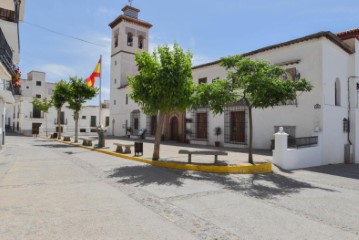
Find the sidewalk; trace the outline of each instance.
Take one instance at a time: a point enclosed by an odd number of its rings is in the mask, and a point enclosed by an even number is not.
[[[160,151],[160,161],[162,161],[187,164],[188,162],[188,154],[180,154],[177,152],[181,149],[192,150],[216,150],[228,152],[228,156],[218,156],[218,161],[220,166],[231,166],[248,163],[248,156],[247,149],[240,149],[220,147],[196,145],[172,142],[171,141],[161,142]],[[113,137],[106,136],[105,145],[107,150],[114,152],[116,151],[116,147],[114,143],[134,144],[135,141],[139,141],[143,142],[144,155],[140,157],[151,161],[154,147],[153,141],[136,139],[131,138]],[[257,163],[270,162],[272,158],[272,154],[270,150],[255,150],[253,156],[254,162]],[[202,165],[214,165],[214,156],[202,155],[192,155],[192,163]],[[131,150],[131,154],[126,154],[129,156],[134,156],[134,149],[132,146]],[[93,140],[94,147],[98,142],[98,140]],[[82,145],[82,140],[79,139],[77,144]],[[71,138],[71,144],[74,140],[73,136]]]

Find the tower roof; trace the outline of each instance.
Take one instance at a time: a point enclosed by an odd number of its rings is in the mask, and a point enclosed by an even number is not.
[[[108,25],[112,28],[113,28],[118,24],[124,21],[137,24],[144,27],[149,28],[153,27],[151,26],[153,25],[145,21],[141,20],[138,19],[138,14],[140,11],[140,10],[131,6],[127,5],[123,8],[122,7],[123,14],[119,16],[113,21]]]
[[[356,28],[342,32],[335,34],[342,40],[344,40],[352,38],[357,38],[359,41],[359,28]]]

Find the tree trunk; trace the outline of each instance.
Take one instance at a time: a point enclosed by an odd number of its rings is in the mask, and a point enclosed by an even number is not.
[[[248,155],[248,162],[252,164],[253,164],[252,146],[253,138],[253,131],[252,114],[252,107],[249,102],[247,98],[245,97],[243,98],[248,108],[249,122],[249,132]]]
[[[79,112],[75,112],[74,114],[75,122],[75,141],[73,142],[77,143],[78,141],[78,126]]]
[[[48,129],[47,116],[47,112],[43,113],[45,114],[45,125],[46,133],[46,137],[48,137]]]
[[[253,140],[253,131],[252,114],[252,107],[250,106],[248,106],[249,118],[249,137],[248,154],[248,162],[252,164],[253,164],[252,148],[253,148],[252,144]]]
[[[57,117],[58,133],[58,139],[62,140],[61,139],[61,118],[60,120],[61,116],[61,108],[60,108],[58,109],[57,110]]]
[[[158,117],[156,130],[155,137],[155,142],[154,147],[153,156],[152,160],[156,160],[155,161],[159,160],[160,154],[160,145],[162,134],[163,124],[165,116],[165,114],[161,112],[159,112]]]

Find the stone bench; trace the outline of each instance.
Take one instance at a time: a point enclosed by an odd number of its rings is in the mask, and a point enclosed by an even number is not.
[[[116,147],[117,145],[116,152],[120,153],[129,154],[131,153],[131,147],[134,147],[134,144],[120,143],[113,143]],[[125,148],[123,151],[123,147]]]
[[[63,135],[63,141],[71,141],[71,136],[65,135]]]
[[[82,145],[85,146],[92,146],[92,144],[93,146],[92,141],[98,139],[94,137],[92,138],[85,138],[83,137],[78,139],[82,140],[83,140],[83,141]]]
[[[228,153],[223,151],[219,151],[201,150],[188,150],[180,149],[178,153],[181,154],[188,154],[188,163],[191,163],[191,156],[194,155],[214,155],[214,163],[217,164],[218,162],[218,155],[223,155],[227,156],[228,154]]]

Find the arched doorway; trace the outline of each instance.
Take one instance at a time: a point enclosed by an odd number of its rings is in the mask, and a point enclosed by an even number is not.
[[[171,138],[169,139],[176,141],[178,140],[178,119],[175,115],[174,118],[173,116],[170,123],[171,131]]]

